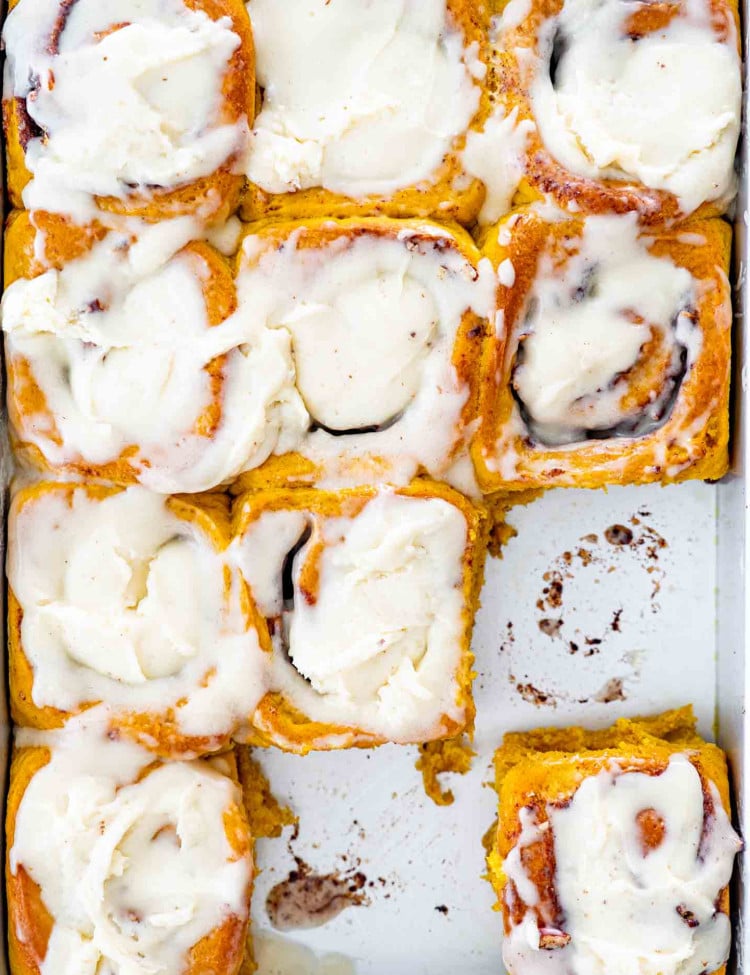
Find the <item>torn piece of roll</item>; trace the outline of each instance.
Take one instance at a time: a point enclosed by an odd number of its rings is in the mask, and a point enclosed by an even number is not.
[[[708,216],[723,212],[735,194],[734,160],[741,119],[741,83],[737,0],[639,0],[625,4],[614,0],[511,0],[504,8],[495,40],[498,86],[506,112],[524,129],[522,196],[547,197],[570,212],[597,213],[636,211],[642,221],[655,225],[692,215]]]
[[[447,486],[420,480],[397,491],[364,488],[333,492],[299,489],[251,492],[236,503],[233,548],[268,630],[267,693],[255,713],[250,741],[299,752],[388,743],[412,743],[449,737],[473,726],[471,631],[481,585],[486,544],[486,525],[482,511]]]
[[[698,737],[690,707],[646,719],[621,720],[607,730],[588,732],[581,728],[545,729],[507,735],[495,758],[500,819],[488,853],[489,875],[498,896],[504,923],[503,959],[509,975],[546,971],[554,975],[599,975],[637,971],[645,975],[695,975],[725,971],[731,940],[728,886],[741,841],[732,828],[726,760],[721,750]]]
[[[477,409],[479,360],[496,300],[494,274],[466,232],[427,221],[361,218],[336,221],[310,219],[252,227],[239,249],[236,274],[240,318],[249,332],[270,331],[284,341],[293,371],[297,416],[273,450],[279,457],[247,478],[248,487],[283,478],[341,483],[408,482],[420,469],[439,479],[451,467],[463,449]]]
[[[485,247],[498,271],[500,294],[497,339],[487,350],[483,371],[482,425],[472,447],[480,483],[486,491],[564,486],[581,487],[718,478],[726,472],[728,460],[731,306],[728,278],[731,229],[721,220],[692,221],[671,229],[640,233],[635,214],[599,216],[549,222],[532,208],[513,214],[494,230]]]
[[[240,171],[255,107],[254,54],[250,23],[242,0],[144,0],[136,5],[126,0],[12,0],[3,35],[7,54],[3,107],[7,137],[9,193],[14,206],[63,216],[82,226],[101,216],[103,211],[155,219],[187,212],[220,220],[236,207],[244,180]]]
[[[245,957],[253,867],[253,844],[231,755],[209,761],[159,763],[134,744],[112,738],[102,724],[78,719],[77,725],[55,733],[19,731],[12,760],[6,824],[6,869],[10,968],[12,975],[50,975],[54,973],[169,973],[173,975],[237,975]]]
[[[161,756],[200,755],[224,747],[238,727],[249,721],[264,693],[264,662],[257,627],[265,625],[257,617],[245,583],[227,555],[229,515],[218,499],[165,498],[135,486],[127,489],[90,485],[40,483],[20,491],[12,501],[9,523],[8,581],[11,708],[16,724],[44,729],[61,727],[75,715],[101,702],[106,707],[113,732],[129,736]]]
[[[265,459],[277,444],[288,400],[296,416],[291,362],[284,335],[262,328],[250,333],[235,315],[237,302],[231,266],[219,252],[203,241],[190,241],[191,225],[177,220],[139,229],[139,235],[114,230],[84,245],[64,227],[46,235],[47,251],[56,254],[58,267],[46,267],[35,258],[35,231],[27,212],[13,215],[6,237],[6,291],[2,303],[8,374],[8,401],[14,444],[19,456],[41,469],[128,483],[139,482],[160,493],[206,491]]]
[[[322,3],[317,0],[250,0],[248,8],[256,41],[260,107],[251,136],[247,168],[250,185],[242,207],[247,220],[268,216],[290,218],[315,215],[340,216],[381,213],[397,216],[438,216],[468,224],[476,217],[486,193],[464,153],[468,135],[482,128],[491,108],[488,85],[488,27],[486,7],[471,0],[386,0],[365,4],[358,0]]]

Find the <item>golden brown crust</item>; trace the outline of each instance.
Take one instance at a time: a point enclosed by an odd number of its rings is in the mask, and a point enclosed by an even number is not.
[[[83,700],[76,709],[68,712],[49,706],[36,705],[33,700],[33,669],[24,651],[21,628],[23,611],[13,590],[8,588],[8,645],[11,711],[14,722],[20,726],[47,730],[62,727],[68,719],[100,702]],[[138,742],[158,755],[169,758],[188,758],[217,751],[228,746],[234,728],[212,736],[189,736],[181,732],[176,711],[170,708],[166,713],[131,713],[114,711],[110,723],[112,734],[121,734]],[[229,543],[228,526],[229,521],[226,505],[218,497],[207,495],[198,499],[178,496],[168,498],[165,502],[173,514],[195,528],[216,551],[223,551]],[[40,482],[20,491],[13,500],[9,517],[11,527],[22,510],[50,493],[60,494],[71,507],[75,493],[83,490],[90,499],[103,500],[120,492],[124,488],[93,484],[62,484]],[[246,588],[241,597],[249,629],[264,625]],[[233,581],[228,577],[226,584],[228,594]]]
[[[434,217],[467,225],[474,221],[484,202],[486,188],[478,179],[467,177],[460,157],[466,141],[466,135],[462,133],[455,141],[453,147],[431,179],[416,185],[405,187],[385,196],[374,194],[359,198],[353,198],[319,187],[284,193],[267,193],[254,183],[249,183],[242,204],[242,217],[249,221],[270,217],[285,220],[307,217],[355,217],[369,214],[396,217]],[[487,65],[490,60],[488,36],[489,24],[486,5],[472,0],[445,0],[451,22],[463,33],[465,46],[476,44],[479,58]],[[482,83],[478,109],[469,127],[473,131],[481,131],[492,110],[491,92],[487,84]],[[459,190],[454,187],[457,182],[466,187]],[[258,114],[263,106],[259,98]]]
[[[53,447],[62,447],[62,438],[44,392],[37,382],[31,361],[20,355],[12,356],[9,350],[6,357],[7,373],[7,401],[14,448],[21,461],[44,472],[64,472],[95,480],[104,480],[122,484],[137,483],[149,460],[141,458],[138,444],[126,445],[116,459],[94,465],[79,455],[72,454],[65,464],[52,464],[31,436],[43,437]],[[176,255],[190,261],[204,296],[208,323],[211,327],[221,324],[237,309],[237,298],[230,265],[220,253],[204,241],[192,241]],[[9,220],[5,240],[5,277],[6,287],[18,279],[38,277],[48,268],[35,257],[35,224],[44,227],[44,214],[31,215],[26,211],[15,211]],[[51,221],[45,236],[45,251],[47,262],[57,269],[85,254],[106,232],[102,227],[81,229],[68,222]],[[211,399],[196,418],[191,433],[210,439],[222,422],[224,406],[224,388],[227,354],[217,356],[203,367],[209,377]]]
[[[457,224],[438,224],[431,220],[415,219],[396,220],[386,217],[358,217],[334,221],[323,218],[302,219],[282,222],[264,221],[249,226],[246,235],[255,239],[251,258],[243,254],[241,245],[236,261],[236,275],[258,264],[263,255],[282,246],[293,237],[297,250],[320,249],[336,246],[336,254],[340,253],[341,241],[351,245],[364,236],[397,241],[406,231],[411,232],[413,240],[428,253],[445,251],[447,238],[450,248],[474,268],[478,267],[481,255],[469,234]],[[467,429],[477,416],[480,391],[480,359],[490,331],[489,323],[468,308],[457,330],[452,360],[459,382],[468,390],[459,423]],[[325,471],[298,452],[273,456],[258,468],[246,472],[236,479],[232,487],[234,493],[289,484],[312,485]],[[368,484],[387,481],[390,475],[390,462],[387,456],[368,454],[350,461],[358,476],[366,471]],[[361,475],[354,480],[365,480]]]
[[[511,259],[516,274],[513,287],[499,286],[499,303],[504,315],[504,332],[485,346],[480,407],[481,425],[471,449],[480,484],[486,493],[570,486],[596,488],[608,485],[720,478],[728,469],[730,356],[731,352],[731,298],[728,277],[732,229],[722,220],[689,221],[676,227],[649,232],[649,253],[671,259],[677,266],[687,269],[698,283],[696,309],[702,340],[700,352],[682,383],[679,395],[668,419],[654,432],[640,437],[593,440],[560,448],[537,444],[523,433],[513,433],[518,411],[510,384],[518,341],[516,332],[543,252],[564,264],[567,244],[582,237],[584,221],[579,218],[548,224],[532,209],[521,209],[500,223],[486,239],[484,251],[497,268],[504,259]],[[632,397],[647,396],[654,382],[652,367],[659,362],[659,349],[653,349],[654,356],[629,377]],[[497,441],[513,454],[514,471],[496,470]],[[509,243],[500,243],[505,226],[510,228]]]
[[[4,282],[6,289],[19,278],[35,278],[51,268],[61,270],[65,265],[86,254],[108,232],[102,224],[80,227],[67,218],[62,218],[39,211],[32,216],[28,211],[15,209],[11,213],[7,222],[4,239]],[[37,229],[44,235],[44,262],[38,259],[35,250]]]
[[[241,786],[244,806],[251,832],[255,839],[266,838],[276,838],[280,836],[284,827],[296,824],[297,818],[288,807],[282,806],[275,796],[259,762],[254,758],[249,747],[240,745],[233,749],[237,766],[238,780]]]
[[[242,745],[234,747],[232,755],[236,764],[237,780],[241,788],[243,803],[252,835],[255,840],[262,838],[278,838],[285,827],[296,824],[298,819],[290,809],[281,805],[273,793],[261,766],[253,756],[250,748]],[[258,967],[255,960],[252,927],[247,930],[246,942],[243,960],[238,975],[253,975]]]
[[[18,747],[14,752],[11,765],[6,817],[6,888],[7,894],[9,955],[11,975],[40,975],[54,923],[54,919],[44,904],[42,891],[20,864],[14,874],[10,868],[10,855],[14,842],[17,814],[27,788],[36,773],[51,761],[51,751],[45,747]],[[244,916],[232,915],[192,947],[183,975],[237,975],[243,962],[248,931],[250,894],[248,890],[247,910]],[[252,854],[252,840],[243,804],[232,802],[224,812],[224,828],[231,848],[238,860]]]
[[[534,127],[526,143],[524,168],[525,174],[516,196],[516,204],[526,204],[549,196],[562,209],[588,214],[637,212],[642,223],[652,228],[690,216],[682,211],[679,199],[669,191],[650,188],[632,179],[593,179],[572,172],[556,160],[545,146],[538,129]],[[496,51],[494,68],[498,93],[508,112],[517,110],[517,122],[534,121],[530,90],[534,63],[540,52],[542,27],[551,18],[558,16],[565,0],[532,0],[527,16],[516,27],[503,31],[502,49]],[[709,0],[713,27],[718,41],[739,46],[739,21],[737,0]],[[631,31],[639,36],[659,30],[679,8],[678,3],[652,3],[637,6],[631,15]],[[692,214],[693,219],[715,216],[725,212],[729,199],[702,203]],[[493,1],[497,12],[501,12],[508,2]]]
[[[12,760],[6,810],[6,889],[8,916],[8,939],[10,968],[12,975],[40,975],[54,921],[42,900],[40,889],[20,864],[15,874],[11,872],[9,859],[14,840],[16,820],[21,801],[28,785],[37,771],[49,762],[51,756],[47,748],[25,748],[15,751]]]
[[[575,793],[584,778],[597,774],[614,759],[623,770],[657,774],[664,770],[673,754],[684,753],[697,770],[703,784],[704,802],[709,809],[712,801],[708,783],[715,785],[725,811],[731,816],[729,787],[725,756],[719,748],[697,735],[692,707],[688,706],[646,718],[621,719],[609,728],[593,732],[580,727],[560,728],[541,728],[528,732],[507,734],[495,755],[495,787],[500,799],[497,829],[488,835],[488,876],[497,894],[506,932],[522,921],[525,908],[520,898],[505,898],[506,879],[503,869],[504,860],[516,844],[521,831],[520,809],[533,807],[540,822],[546,821],[546,804],[565,804]],[[545,927],[560,927],[561,911],[555,895],[553,836],[549,830],[523,850],[524,869],[540,891],[540,902],[535,911]],[[644,819],[642,826],[644,842],[653,844],[658,840],[659,824]],[[727,914],[729,909],[728,888],[720,894],[719,908]]]
[[[156,189],[149,193],[134,193],[125,197],[98,197],[96,201],[102,211],[139,217],[151,221],[199,212],[217,223],[223,221],[237,209],[245,181],[244,177],[233,172],[238,162],[234,155],[212,174],[184,185],[169,189]],[[230,125],[244,118],[252,125],[255,109],[255,57],[251,25],[243,0],[183,0],[187,8],[204,11],[213,21],[229,17],[233,31],[240,37],[240,43],[229,63],[222,88],[221,124]],[[30,122],[24,98],[5,98],[3,102],[3,118],[6,142],[8,190],[12,205],[17,208],[23,208],[22,193],[32,176],[25,163],[25,144],[35,133],[29,128]],[[66,218],[48,213],[45,219],[64,223]],[[19,2],[33,2],[33,0],[13,0],[9,5],[10,10]],[[65,0],[58,0],[62,9]]]
[[[418,479],[395,493],[408,497],[443,499],[458,508],[466,519],[468,532],[463,564],[463,590],[465,595],[463,612],[464,634],[461,659],[457,680],[459,691],[458,703],[464,708],[464,721],[460,723],[444,715],[433,738],[449,738],[473,729],[475,710],[471,691],[473,656],[470,649],[471,632],[482,584],[487,542],[488,521],[484,510],[446,485],[424,479]],[[305,754],[313,750],[326,750],[351,747],[370,747],[385,743],[386,739],[356,728],[323,724],[300,712],[282,694],[269,692],[259,704],[247,739],[248,743],[261,746],[274,745],[288,751]],[[248,492],[235,501],[233,534],[240,539],[264,512],[283,510],[308,510],[324,518],[355,517],[377,493],[377,488],[353,488],[336,492],[297,488],[279,488]],[[266,652],[274,652],[268,621],[261,642]]]

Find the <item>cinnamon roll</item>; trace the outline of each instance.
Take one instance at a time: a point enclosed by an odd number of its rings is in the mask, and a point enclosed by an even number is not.
[[[547,196],[572,213],[604,213],[636,211],[642,221],[654,225],[693,214],[703,217],[723,212],[735,193],[734,160],[741,119],[741,86],[737,5],[735,0],[638,0],[629,4],[615,0],[513,0],[505,6],[496,35],[498,89],[506,112],[525,125],[521,189],[523,198]]]
[[[728,279],[730,228],[720,220],[695,221],[644,235],[638,228],[636,214],[587,217],[548,223],[532,209],[515,213],[495,229],[485,247],[499,273],[499,333],[485,356],[481,427],[472,448],[480,482],[486,491],[564,486],[599,487],[607,484],[720,478],[727,469],[731,305]]]
[[[240,168],[254,111],[254,55],[250,24],[242,0],[144,0],[136,5],[125,0],[12,0],[3,35],[7,54],[3,105],[8,155],[8,186],[13,206],[66,216],[82,226],[109,212],[153,219],[190,212],[221,220],[236,207],[243,182]]]
[[[312,0],[250,0],[248,7],[256,41],[260,108],[251,136],[247,168],[250,186],[243,205],[247,220],[260,217],[349,216],[375,212],[396,216],[437,216],[469,224],[477,214],[486,192],[464,155],[468,133],[481,131],[491,109],[488,81],[488,25],[485,7],[470,0],[392,0],[364,5],[358,0],[339,0],[329,5]]]
[[[480,588],[486,544],[486,525],[482,511],[449,487],[424,480],[397,491],[366,488],[333,492],[298,489],[252,492],[239,500],[235,513],[233,550],[268,630],[266,694],[254,714],[249,741],[305,754],[309,750],[426,741],[455,735],[473,724],[471,630]]]
[[[12,715],[18,725],[43,729],[58,728],[99,702],[107,709],[111,734],[129,736],[161,756],[200,755],[226,746],[232,734],[250,719],[264,693],[264,661],[257,627],[262,627],[243,580],[226,551],[229,541],[229,513],[218,498],[164,498],[137,487],[126,489],[90,485],[40,483],[18,492],[11,505],[8,548],[8,629]]]
[[[41,469],[146,486],[161,493],[209,490],[265,459],[277,443],[277,430],[297,414],[292,369],[282,335],[266,329],[249,333],[235,315],[237,303],[232,270],[225,258],[206,242],[190,240],[191,226],[176,221],[140,228],[139,236],[113,230],[97,239],[75,237],[58,228],[46,236],[46,250],[58,256],[60,269],[45,266],[35,258],[35,229],[27,212],[13,219],[6,235],[6,291],[2,302],[8,374],[8,404],[17,454]]]
[[[6,826],[7,853],[6,866],[10,968],[12,975],[44,975],[50,973],[170,972],[179,975],[237,975],[245,957],[253,863],[252,841],[238,785],[224,771],[232,760],[154,763],[153,756],[132,744],[111,738],[99,725],[80,724],[58,733],[19,733],[11,769]]]
[[[494,273],[465,232],[425,221],[361,218],[335,222],[320,219],[261,225],[250,230],[239,251],[236,280],[239,304],[237,315],[249,331],[270,332],[285,344],[294,378],[296,415],[289,413],[274,450],[277,457],[240,480],[247,487],[296,479],[311,482],[326,478],[335,483],[407,483],[420,469],[441,478],[464,449],[477,407],[479,362],[495,300]]]
[[[580,728],[548,729],[507,735],[495,758],[500,817],[489,854],[490,877],[499,897],[504,923],[504,962],[509,975],[523,975],[543,968],[552,973],[599,975],[637,970],[645,975],[691,975],[725,971],[731,940],[728,887],[735,855],[743,846],[732,827],[726,764],[722,751],[698,737],[690,707],[649,719],[619,720],[612,728],[592,733]]]

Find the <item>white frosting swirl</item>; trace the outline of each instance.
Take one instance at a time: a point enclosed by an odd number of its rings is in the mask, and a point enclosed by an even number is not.
[[[261,463],[278,443],[285,426],[293,429],[302,413],[293,390],[293,371],[287,334],[250,328],[236,317],[210,327],[203,284],[212,267],[191,251],[176,253],[194,224],[167,221],[152,228],[140,227],[137,243],[127,233],[112,232],[86,256],[31,280],[19,279],[8,288],[1,302],[10,363],[24,358],[45,398],[49,414],[21,413],[19,439],[37,446],[50,465],[101,465],[118,460],[125,451],[142,484],[162,493],[203,491],[228,480],[249,466]],[[216,424],[204,433],[198,422],[212,403],[221,410]],[[218,373],[219,389],[214,391],[208,365],[223,356]],[[233,284],[227,270],[224,287],[233,298]]]
[[[115,712],[163,714],[173,708],[179,728],[185,735],[202,736],[229,733],[252,713],[264,690],[261,653],[256,632],[250,628],[242,607],[240,578],[198,526],[173,514],[162,497],[134,487],[96,501],[81,487],[70,493],[63,487],[34,496],[12,511],[9,530],[8,579],[23,611],[21,637],[23,650],[33,669],[33,703],[70,711],[85,703],[103,701]]]
[[[695,284],[690,273],[667,258],[653,256],[639,234],[635,215],[623,216],[597,216],[587,218],[577,249],[566,261],[563,272],[552,255],[543,254],[528,297],[526,316],[516,324],[521,349],[513,377],[513,385],[528,415],[532,433],[548,445],[577,442],[592,434],[602,436],[623,422],[634,435],[643,426],[656,426],[666,418],[670,397],[679,386],[682,370],[691,367],[701,346],[701,332],[687,314],[695,299]],[[665,389],[654,395],[644,415],[631,416],[621,404],[628,391],[628,371],[636,364],[652,335],[658,335],[672,357]]]
[[[386,458],[388,477],[406,483],[421,465],[436,477],[446,470],[466,434],[461,416],[470,389],[458,374],[453,359],[459,326],[466,311],[487,318],[494,304],[495,280],[487,260],[477,267],[461,255],[450,234],[427,225],[419,229],[405,226],[397,239],[366,232],[352,241],[342,236],[314,249],[300,245],[300,232],[291,233],[282,247],[263,251],[263,236],[246,238],[237,281],[240,305],[237,315],[255,330],[268,329],[288,335],[294,365],[299,402],[308,419],[293,449],[319,465],[334,484],[347,477],[371,482],[370,458]]]
[[[555,871],[554,885],[569,943],[553,949],[540,948],[540,933],[532,910],[527,913],[523,923],[513,927],[504,945],[504,961],[511,975],[605,975],[695,975],[716,970],[729,957],[730,919],[716,908],[717,897],[729,882],[735,855],[742,845],[729,820],[713,783],[707,783],[713,809],[706,817],[701,779],[687,755],[675,754],[662,774],[654,775],[633,771],[623,772],[615,761],[597,775],[585,777],[567,806],[546,805],[548,824],[538,824],[528,810],[522,810],[523,830],[517,846],[506,859],[504,869],[523,902],[531,909],[538,904],[538,892],[515,851],[540,839],[541,829],[551,829],[554,843]],[[664,826],[659,843],[646,851],[639,817],[646,810]]]
[[[247,172],[252,181],[268,192],[281,193],[318,186],[354,197],[372,194],[388,195],[401,188],[430,179],[457,137],[466,131],[480,102],[463,37],[449,18],[446,0],[384,0],[364,4],[359,0],[337,0],[332,4],[309,0],[251,0],[248,4],[256,43],[258,81],[264,92],[263,106],[252,133]]]
[[[65,12],[59,0],[22,0],[5,21],[4,38],[8,56],[5,96],[24,98],[27,112],[45,135],[32,138],[26,148],[26,164],[34,177],[23,193],[25,207],[70,214],[81,223],[94,216],[93,195],[125,196],[135,187],[142,193],[153,187],[173,188],[210,174],[243,149],[247,134],[247,120],[225,125],[221,119],[222,87],[228,64],[240,42],[228,18],[213,22],[203,11],[191,9],[181,0],[77,0]],[[51,50],[50,38],[58,34],[58,50]]]
[[[558,17],[547,20],[540,35],[541,54],[530,89],[535,117],[545,145],[558,161],[575,173],[594,178],[633,179],[651,188],[667,190],[678,196],[683,212],[690,213],[705,201],[726,199],[734,193],[733,165],[741,117],[741,81],[734,26],[728,21],[729,40],[719,41],[711,21],[711,12],[707,0],[686,0],[665,27],[640,36],[629,37],[627,23],[640,6],[613,0],[566,0]],[[551,77],[550,59],[558,57],[553,81]]]
[[[279,691],[312,720],[356,728],[397,742],[428,739],[444,715],[459,722],[464,718],[457,679],[464,638],[463,558],[467,539],[467,523],[460,510],[442,499],[380,494],[352,518],[327,518],[303,510],[264,511],[235,544],[237,557],[262,613],[274,621],[275,651],[271,662],[270,689]],[[319,583],[315,597],[306,596],[299,579],[308,558],[316,559]],[[312,533],[290,565],[290,554],[308,530]],[[284,594],[284,574],[293,592]]]
[[[63,736],[39,736],[28,743],[52,748],[51,761],[34,775],[20,802],[9,857],[9,869],[14,876],[21,866],[40,888],[42,899],[54,922],[40,975],[179,975],[186,970],[189,950],[233,915],[244,922],[248,912],[249,888],[253,867],[249,845],[243,856],[232,847],[225,832],[224,812],[240,799],[233,783],[204,762],[160,764],[142,775],[152,758],[132,745],[112,742],[98,729],[77,728]]]

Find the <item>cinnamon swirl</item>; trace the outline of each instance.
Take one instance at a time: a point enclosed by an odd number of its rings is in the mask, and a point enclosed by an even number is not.
[[[485,189],[462,156],[468,134],[482,129],[491,107],[488,85],[488,27],[485,7],[470,0],[385,0],[364,6],[357,0],[325,4],[310,0],[250,0],[248,7],[255,35],[261,106],[251,136],[247,172],[251,184],[243,206],[247,220],[260,217],[349,216],[375,213],[396,216],[431,216],[471,223],[482,205]]]
[[[13,206],[70,217],[77,225],[87,225],[107,211],[153,219],[199,211],[203,217],[223,219],[236,207],[244,178],[239,172],[254,111],[254,55],[250,24],[242,0],[142,0],[136,5],[125,0],[12,0],[3,35],[7,54],[3,107],[7,142],[9,190]]]
[[[730,290],[728,280],[730,228],[720,220],[696,221],[646,235],[639,231],[636,215],[602,216],[548,222],[532,208],[514,214],[496,228],[485,246],[498,272],[500,313],[497,337],[485,354],[481,427],[472,448],[480,482],[486,491],[564,486],[599,487],[607,484],[679,481],[688,478],[718,479],[728,465],[728,410],[731,315]]]
[[[722,751],[698,737],[690,707],[648,719],[620,720],[610,729],[590,733],[581,728],[549,729],[507,735],[495,758],[500,821],[489,854],[490,876],[499,898],[505,933],[503,956],[509,974],[523,975],[543,967],[553,973],[606,973],[631,971],[634,965],[645,975],[724,972],[730,947],[729,884],[735,855],[743,845],[732,828],[726,763]]]
[[[27,212],[13,219],[6,237],[6,291],[2,302],[8,373],[8,404],[13,436],[18,456],[44,470],[127,483],[139,482],[160,493],[208,491],[265,459],[274,447],[294,394],[291,365],[280,337],[269,330],[249,331],[236,315],[237,301],[232,271],[228,261],[206,242],[190,240],[191,225],[140,227],[139,236],[112,230],[77,254],[78,241],[64,227],[46,235],[47,251],[77,255],[45,270],[34,256],[35,231]]]
[[[470,636],[481,583],[486,543],[486,526],[483,512],[447,486],[420,480],[397,491],[368,488],[331,492],[299,489],[252,492],[237,502],[233,550],[268,629],[267,692],[255,713],[250,741],[298,752],[395,742],[421,742],[454,735],[473,725]]]
[[[6,826],[9,954],[12,975],[44,975],[55,972],[169,972],[178,975],[237,975],[245,957],[253,863],[252,841],[238,786],[225,771],[231,760],[157,763],[150,754],[131,744],[115,740],[96,722],[80,723],[57,734],[20,732],[12,762]]]
[[[103,703],[113,734],[130,737],[162,756],[201,755],[226,746],[233,732],[249,721],[265,691],[264,662],[258,631],[261,624],[244,582],[226,551],[229,541],[228,510],[216,499],[163,498],[136,487],[125,489],[87,485],[42,483],[23,490],[13,499],[9,522],[8,581],[8,627],[12,715],[19,725],[45,729],[60,727],[96,704]]]
[[[504,109],[526,128],[523,150],[521,198],[547,197],[572,213],[637,212],[642,222],[655,225],[690,215],[707,216],[723,212],[735,193],[734,159],[740,124],[741,85],[737,4],[732,0],[665,0],[661,2],[605,0],[512,0],[504,9],[495,40],[498,86]]]
[[[427,221],[360,218],[334,222],[321,219],[252,226],[240,249],[237,266],[238,314],[249,330],[271,331],[287,348],[294,382],[296,414],[289,413],[274,450],[277,457],[239,480],[246,487],[295,480],[341,484],[406,483],[420,470],[441,478],[464,449],[477,410],[479,362],[495,300],[494,276],[466,232]]]

